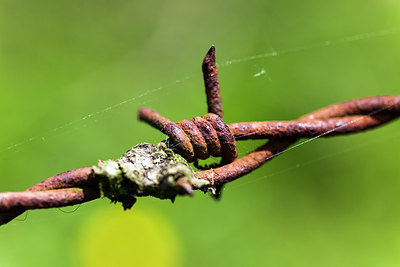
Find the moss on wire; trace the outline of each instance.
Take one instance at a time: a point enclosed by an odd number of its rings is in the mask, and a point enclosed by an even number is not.
[[[94,173],[99,177],[99,187],[102,196],[107,197],[114,202],[121,202],[125,209],[130,209],[136,201],[136,197],[143,196],[151,196],[163,199],[171,199],[173,202],[177,194],[191,194],[191,192],[185,191],[185,187],[181,184],[189,184],[191,187],[207,191],[209,185],[208,181],[196,178],[195,173],[184,158],[167,148],[165,144],[161,143],[157,145],[142,143],[137,145],[125,153],[121,158],[114,160],[99,161],[98,166],[93,166]]]

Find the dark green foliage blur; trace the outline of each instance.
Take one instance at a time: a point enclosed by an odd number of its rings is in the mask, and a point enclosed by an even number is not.
[[[117,158],[134,145],[141,142],[155,143],[166,137],[137,119],[137,109],[147,105],[174,121],[206,114],[206,105],[201,70],[201,60],[211,45],[215,45],[226,122],[294,119],[317,108],[358,97],[400,93],[400,2],[391,0],[349,1],[253,1],[103,1],[0,0],[0,191],[21,191],[45,178],[67,170],[94,165],[100,159]],[[103,199],[82,205],[75,211],[75,207],[30,212],[5,226],[0,227],[0,266],[319,266],[400,266],[400,260],[400,122],[396,121],[381,128],[357,135],[315,140],[285,153],[251,174],[226,186],[221,201],[217,202],[203,194],[177,199],[175,204],[151,198],[140,198],[130,212]],[[238,142],[240,156],[257,147],[261,142]]]

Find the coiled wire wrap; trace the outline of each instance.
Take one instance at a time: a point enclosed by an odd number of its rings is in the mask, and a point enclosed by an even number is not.
[[[193,162],[199,159],[205,159],[211,156],[216,157],[222,157],[222,164],[227,164],[233,162],[237,157],[236,141],[234,136],[225,122],[217,114],[209,113],[201,117],[196,117],[190,120],[183,120],[175,123],[162,116],[149,108],[142,108],[139,112],[139,118],[158,129],[169,137],[170,145],[189,162]]]

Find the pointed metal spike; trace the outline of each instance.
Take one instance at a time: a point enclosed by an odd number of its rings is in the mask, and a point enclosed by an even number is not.
[[[192,186],[188,183],[185,183],[181,185],[181,186],[185,191],[188,195],[193,196],[193,190]]]
[[[187,194],[191,196],[193,195],[193,189],[192,185],[188,182],[187,183],[186,179],[179,178],[176,182],[177,182],[177,183],[185,192]]]
[[[223,118],[223,111],[219,85],[218,74],[216,63],[215,52],[215,48],[213,44],[209,50],[204,58],[202,65],[203,76],[207,98],[208,112],[216,114],[222,118]]]

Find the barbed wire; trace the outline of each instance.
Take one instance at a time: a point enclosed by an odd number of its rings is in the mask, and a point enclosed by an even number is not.
[[[139,119],[146,122],[166,134],[169,138],[161,143],[167,146],[190,162],[197,163],[198,159],[205,159],[210,156],[221,157],[221,162],[218,166],[199,171],[195,173],[196,178],[207,182],[209,191],[216,197],[220,196],[221,188],[226,184],[255,170],[271,159],[283,153],[300,138],[310,138],[306,142],[321,137],[327,137],[355,133],[380,126],[399,117],[400,113],[400,95],[368,97],[356,99],[326,107],[303,116],[296,120],[283,121],[246,122],[226,124],[223,119],[223,111],[220,93],[214,46],[213,45],[204,58],[202,67],[209,113],[203,116],[175,123],[148,108],[139,109]],[[7,223],[27,210],[69,206],[87,202],[103,196],[99,186],[100,178],[91,167],[68,171],[49,178],[35,185],[23,192],[12,192],[0,193],[0,225]],[[241,158],[237,158],[236,141],[247,139],[268,139],[268,142]],[[176,193],[182,195],[187,194],[191,195],[194,189],[204,189],[180,177],[176,177],[176,184],[180,189]]]

